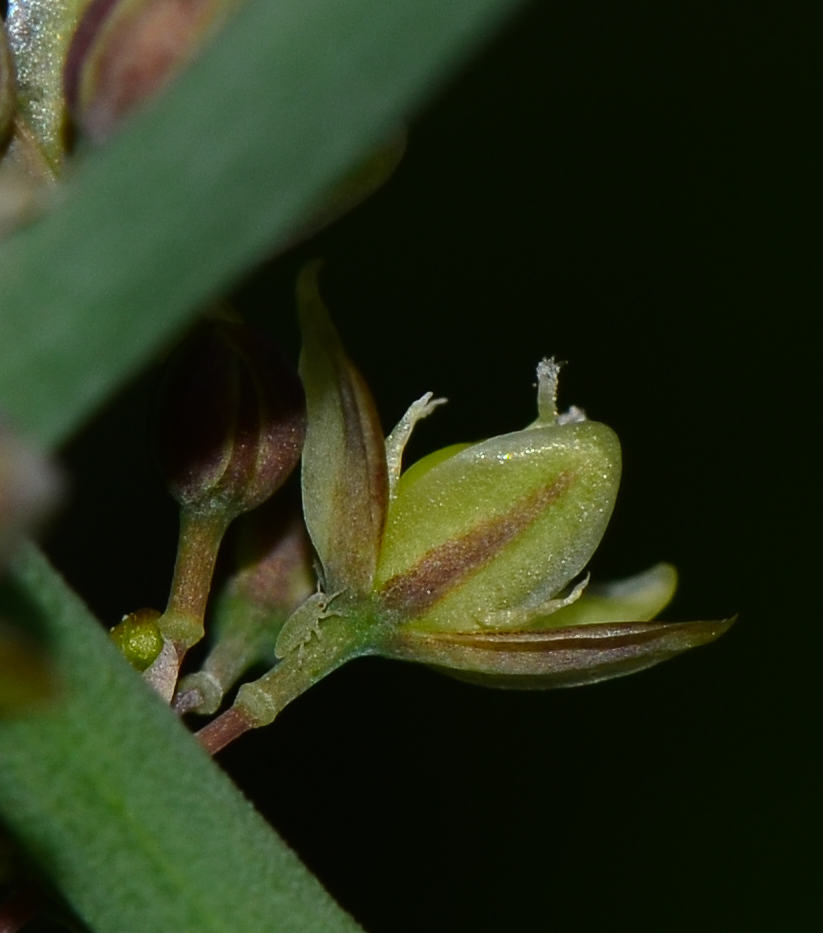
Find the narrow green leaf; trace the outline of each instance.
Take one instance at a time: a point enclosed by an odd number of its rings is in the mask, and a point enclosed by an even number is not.
[[[15,721],[0,721],[0,813],[83,919],[97,933],[173,931],[177,933],[261,933],[272,929],[297,933],[355,933],[358,924],[337,907],[313,877],[118,654],[99,625],[33,547],[19,558],[3,595],[46,628],[63,682],[59,701]]]
[[[383,140],[402,117],[487,34],[503,14],[519,6],[519,0],[466,0],[459,4],[430,0],[387,4],[381,0],[277,0],[250,0],[226,31],[160,101],[138,114],[125,130],[81,165],[52,213],[16,235],[0,249],[0,407],[37,441],[57,444],[152,352],[178,329],[197,305],[232,283],[247,266],[270,255],[348,169]]]

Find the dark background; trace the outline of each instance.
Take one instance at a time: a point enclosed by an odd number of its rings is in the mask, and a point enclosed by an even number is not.
[[[533,5],[413,123],[407,156],[391,183],[347,218],[258,272],[239,292],[239,303],[297,353],[292,291],[299,265],[317,255],[325,257],[324,292],[349,348],[374,389],[387,429],[425,389],[451,399],[420,430],[410,454],[519,428],[534,418],[534,365],[543,354],[565,359],[560,404],[578,404],[616,430],[624,446],[624,478],[618,507],[592,569],[600,579],[630,574],[665,558],[679,567],[682,586],[667,619],[741,617],[719,643],[640,675],[578,690],[518,694],[468,686],[416,667],[374,660],[354,662],[300,699],[270,728],[242,738],[219,761],[334,895],[372,933],[559,930],[732,931],[817,929],[821,872],[820,659],[818,496],[820,245],[820,22],[812,4],[563,1]],[[75,499],[50,539],[52,556],[108,625],[130,608],[164,604],[173,560],[176,516],[145,454],[146,414],[154,373],[147,373],[65,451],[75,479]]]

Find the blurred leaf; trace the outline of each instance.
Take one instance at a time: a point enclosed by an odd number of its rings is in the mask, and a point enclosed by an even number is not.
[[[283,243],[353,165],[380,144],[404,116],[487,35],[504,14],[520,5],[518,0],[467,0],[459,5],[432,0],[388,4],[377,0],[278,0],[251,0],[213,45],[165,95],[142,112],[102,150],[82,161],[50,214],[13,237],[0,250],[0,406],[40,443],[57,444],[168,338],[179,330],[193,310]]]
[[[10,587],[17,590],[17,601],[26,600],[33,619],[45,620],[63,687],[60,699],[41,712],[0,723],[0,810],[6,823],[87,924],[97,932],[147,931],[260,933],[265,930],[286,929],[293,933],[352,933],[360,928],[330,897],[118,653],[103,630],[37,551],[30,547],[16,562]]]

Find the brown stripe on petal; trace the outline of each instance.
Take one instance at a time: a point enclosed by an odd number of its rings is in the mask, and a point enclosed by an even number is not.
[[[462,584],[495,557],[504,547],[521,534],[554,502],[570,487],[575,475],[572,471],[564,471],[553,483],[538,488],[519,500],[506,513],[479,523],[468,532],[430,550],[410,569],[389,579],[382,589],[381,594],[388,608],[416,614],[428,609],[456,587]]]
[[[332,355],[330,360],[335,369],[336,385],[344,428],[343,469],[338,473],[334,499],[347,519],[337,524],[334,543],[329,548],[327,573],[334,578],[339,576],[366,589],[370,587],[376,566],[388,509],[388,475],[383,434],[374,402],[362,375],[353,364]],[[357,542],[357,548],[351,548],[352,540]]]
[[[518,689],[545,689],[584,685],[637,672],[716,639],[726,632],[736,619],[675,623],[651,622],[599,623],[552,630],[497,633],[476,632],[466,633],[422,633],[404,625],[390,629],[375,653],[388,657],[428,664],[459,678],[489,686]]]

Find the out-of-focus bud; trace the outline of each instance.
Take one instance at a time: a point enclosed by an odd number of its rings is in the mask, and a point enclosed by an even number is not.
[[[0,566],[9,557],[14,547],[23,536],[32,533],[58,503],[63,485],[60,475],[52,463],[31,449],[0,424]]]
[[[0,619],[0,716],[13,715],[52,697],[57,689],[56,677],[45,645],[21,630],[21,627]]]
[[[58,503],[63,485],[59,472],[50,462],[27,446],[0,424],[0,574],[24,538],[34,532]],[[17,712],[51,695],[55,688],[55,679],[47,647],[22,626],[15,624],[15,606],[3,606],[3,617],[0,621],[0,715]]]
[[[234,517],[263,503],[284,482],[299,460],[306,429],[305,398],[296,370],[270,341],[244,324],[221,320],[204,322],[173,357],[162,393],[156,425],[156,448],[159,465],[173,495],[184,508],[211,513],[219,510]]]
[[[110,635],[132,666],[141,673],[153,664],[163,650],[164,642],[157,621],[161,615],[159,611],[151,609],[142,609],[128,614],[111,630]]]
[[[109,137],[125,116],[137,106],[150,99],[190,60],[237,6],[236,0],[92,0],[85,9],[69,48],[64,74],[64,87],[67,104],[75,124],[90,138],[99,142]]]
[[[291,240],[289,246],[309,238],[353,209],[369,197],[386,183],[400,163],[406,150],[407,135],[404,130],[395,133],[388,141],[359,164],[336,184],[302,225]]]
[[[299,366],[307,397],[308,425],[302,465],[303,504],[306,524],[322,565],[325,587],[329,594],[343,589],[365,593],[371,589],[379,554],[388,503],[388,474],[384,439],[374,401],[364,379],[348,357],[319,295],[317,284],[318,262],[304,268],[297,286],[304,345]]]
[[[14,66],[4,25],[0,25],[0,143],[4,142],[8,136],[10,131],[15,107],[16,97]]]

